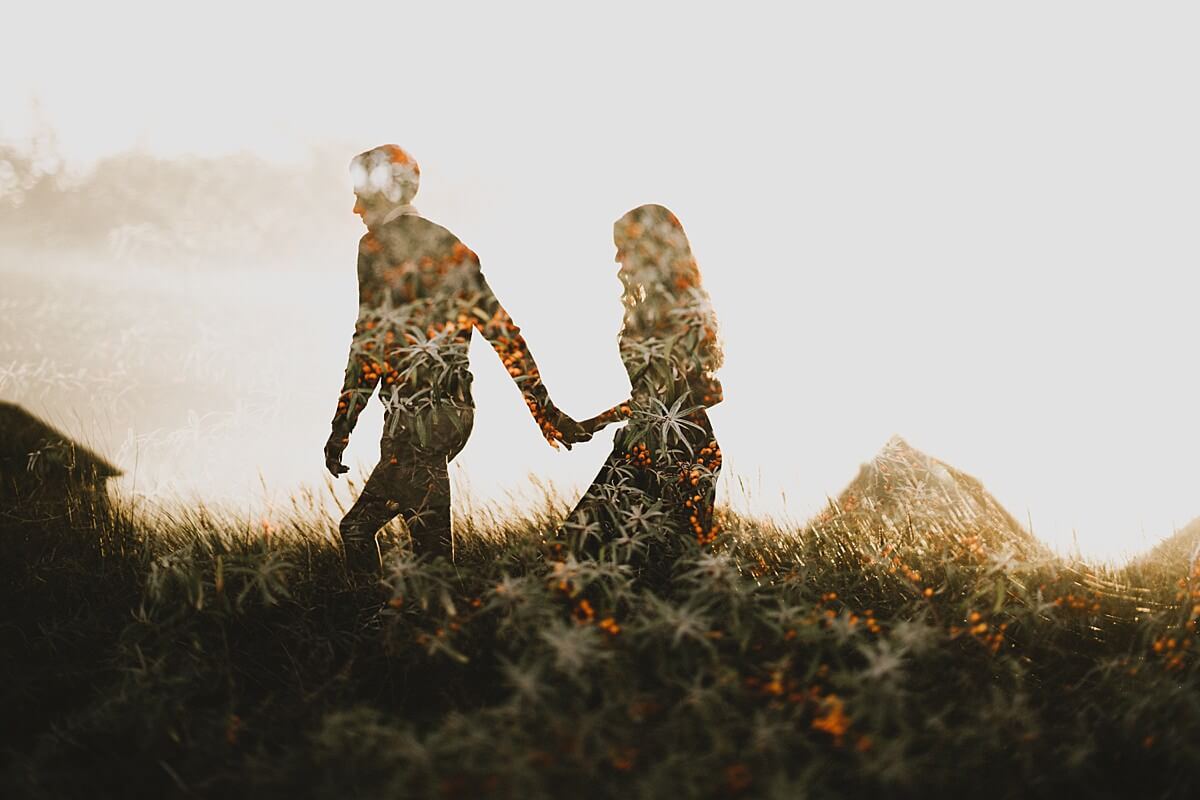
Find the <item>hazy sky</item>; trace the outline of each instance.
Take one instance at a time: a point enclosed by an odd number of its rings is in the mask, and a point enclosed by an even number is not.
[[[628,389],[614,343],[620,315],[610,223],[634,204],[663,202],[684,222],[719,316],[727,350],[726,402],[711,414],[729,466],[724,492],[739,496],[738,474],[759,509],[804,518],[895,434],[981,479],[1006,506],[1055,547],[1068,547],[1075,529],[1084,553],[1109,556],[1136,551],[1200,514],[1197,307],[1200,187],[1200,9],[1191,4],[1011,3],[986,7],[960,3],[816,3],[711,11],[679,6],[606,3],[589,12],[552,4],[389,4],[312,13],[295,5],[7,4],[0,70],[0,139],[25,135],[33,97],[75,164],[138,146],[166,156],[249,151],[285,161],[305,157],[311,144],[344,143],[345,156],[385,141],[399,142],[422,163],[423,186],[415,204],[479,251],[488,279],[525,332],[559,405],[582,418],[608,406]],[[462,468],[484,495],[521,483],[526,472],[584,483],[606,455],[608,438],[564,455],[543,448],[495,359],[474,348],[480,413]],[[344,242],[345,261],[329,264],[326,282],[296,282],[295,317],[330,316],[323,303],[346,294],[328,351],[294,353],[306,366],[287,394],[331,414],[352,322],[355,228],[348,182],[344,217],[330,224]],[[321,432],[284,455],[319,480]],[[349,455],[369,462],[372,433],[365,429]],[[263,466],[266,478],[286,482],[295,474]]]

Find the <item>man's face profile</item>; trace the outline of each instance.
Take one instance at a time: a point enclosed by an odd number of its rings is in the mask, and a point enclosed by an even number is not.
[[[392,205],[376,197],[364,197],[356,193],[353,213],[359,216],[365,226],[369,229],[373,229],[391,209]]]

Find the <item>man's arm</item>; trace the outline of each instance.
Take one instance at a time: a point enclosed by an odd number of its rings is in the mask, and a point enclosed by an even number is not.
[[[520,390],[531,413],[547,441],[555,448],[560,441],[569,449],[572,443],[589,440],[590,436],[577,422],[557,409],[552,402],[542,381],[535,361],[518,327],[500,304],[477,266],[475,270],[475,298],[472,321],[496,351],[509,374]]]
[[[326,466],[335,477],[350,469],[341,463],[341,457],[360,414],[379,383],[384,366],[384,354],[377,349],[383,346],[377,341],[378,320],[371,291],[372,278],[369,272],[369,263],[360,248],[358,263],[359,311],[350,347],[344,381],[331,426],[332,430],[325,448]]]

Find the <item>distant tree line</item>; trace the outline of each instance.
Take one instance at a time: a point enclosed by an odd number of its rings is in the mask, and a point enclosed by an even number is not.
[[[138,150],[104,157],[86,170],[70,169],[60,155],[54,134],[42,134],[24,143],[0,142],[0,239],[10,246],[68,248],[104,252],[117,260],[169,260],[261,255],[266,250],[280,258],[312,252],[339,213],[347,214],[344,163],[314,150],[307,162],[295,165],[271,163],[250,154],[209,157],[162,158]]]

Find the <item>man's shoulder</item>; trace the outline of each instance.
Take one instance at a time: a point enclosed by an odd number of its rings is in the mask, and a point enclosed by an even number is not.
[[[431,254],[434,252],[445,253],[463,250],[465,246],[457,236],[446,228],[426,218],[413,214],[404,214],[380,227],[376,234],[377,240],[385,246],[396,249],[409,250]]]
[[[418,235],[440,241],[458,242],[458,237],[445,227],[435,222],[417,214],[403,214],[382,226],[381,230],[391,230],[402,231],[410,235]]]

